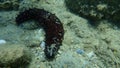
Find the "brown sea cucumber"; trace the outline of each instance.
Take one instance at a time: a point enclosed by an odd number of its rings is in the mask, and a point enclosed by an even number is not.
[[[64,37],[64,31],[63,26],[61,22],[55,15],[56,14],[49,13],[51,12],[46,11],[43,9],[31,8],[33,9],[29,9],[19,13],[17,17],[16,16],[16,21],[17,25],[19,25],[25,21],[31,20],[32,19],[38,22],[38,24],[42,26],[45,32],[45,48],[44,50],[46,58],[50,59],[54,58],[56,54],[57,54],[60,47],[61,44],[62,46],[63,35]]]

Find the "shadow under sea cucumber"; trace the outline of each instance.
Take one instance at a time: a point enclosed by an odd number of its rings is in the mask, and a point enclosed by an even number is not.
[[[31,8],[33,9],[29,9],[19,13],[17,17],[16,18],[16,22],[18,26],[26,21],[33,19],[33,20],[37,21],[40,26],[42,26],[43,30],[44,28],[45,34],[45,47],[44,52],[47,59],[53,59],[58,52],[58,51],[60,47],[61,44],[62,46],[62,42],[64,35],[64,31],[63,26],[61,22],[55,15],[56,14],[49,13],[51,12],[46,11],[43,9]]]

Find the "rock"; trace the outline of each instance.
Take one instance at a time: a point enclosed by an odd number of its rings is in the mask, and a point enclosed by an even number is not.
[[[79,54],[84,54],[85,53],[84,50],[78,49],[75,51]]]
[[[19,5],[19,1],[21,0],[0,0],[0,10],[9,10],[14,9],[14,10],[18,9]]]
[[[30,52],[29,49],[28,50],[25,46],[21,45],[14,44],[14,45],[7,44],[5,45],[1,45],[0,48],[0,67],[5,68],[9,67],[10,68],[26,68],[29,63],[30,63],[31,59],[31,54],[28,52]]]
[[[7,43],[6,42],[5,40],[1,39],[0,40],[0,45],[3,44]]]
[[[120,22],[120,13],[119,15],[120,11],[120,8],[119,10],[120,6],[120,0],[109,0],[111,1],[105,0],[73,0],[75,1],[71,0],[65,0],[66,5],[69,10],[70,8],[70,11],[78,15],[86,18],[93,21],[97,21],[103,19],[112,20],[110,21]]]

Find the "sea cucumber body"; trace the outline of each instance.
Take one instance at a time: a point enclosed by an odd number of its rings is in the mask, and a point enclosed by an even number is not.
[[[60,47],[61,44],[62,46],[63,35],[64,37],[64,31],[63,26],[61,22],[55,15],[56,14],[53,14],[49,12],[42,9],[33,8],[33,9],[26,10],[22,12],[20,12],[20,13],[16,18],[17,25],[19,25],[25,21],[32,19],[39,22],[38,23],[38,24],[43,27],[43,28],[45,32],[45,47],[44,51],[46,56],[46,58],[50,59],[54,58],[56,54],[57,54]]]

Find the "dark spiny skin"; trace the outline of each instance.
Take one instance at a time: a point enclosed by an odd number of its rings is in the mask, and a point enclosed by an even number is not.
[[[53,14],[50,14],[52,13],[46,11],[42,9],[38,9],[34,8],[33,9],[25,10],[25,11],[20,13],[16,18],[17,25],[19,25],[25,21],[32,19],[38,21],[39,25],[41,25],[43,28],[46,34],[45,35],[45,47],[44,51],[46,56],[46,58],[51,59],[53,59],[58,52],[58,51],[60,47],[61,44],[62,46],[63,35],[64,37],[64,31],[63,26],[59,19]]]

